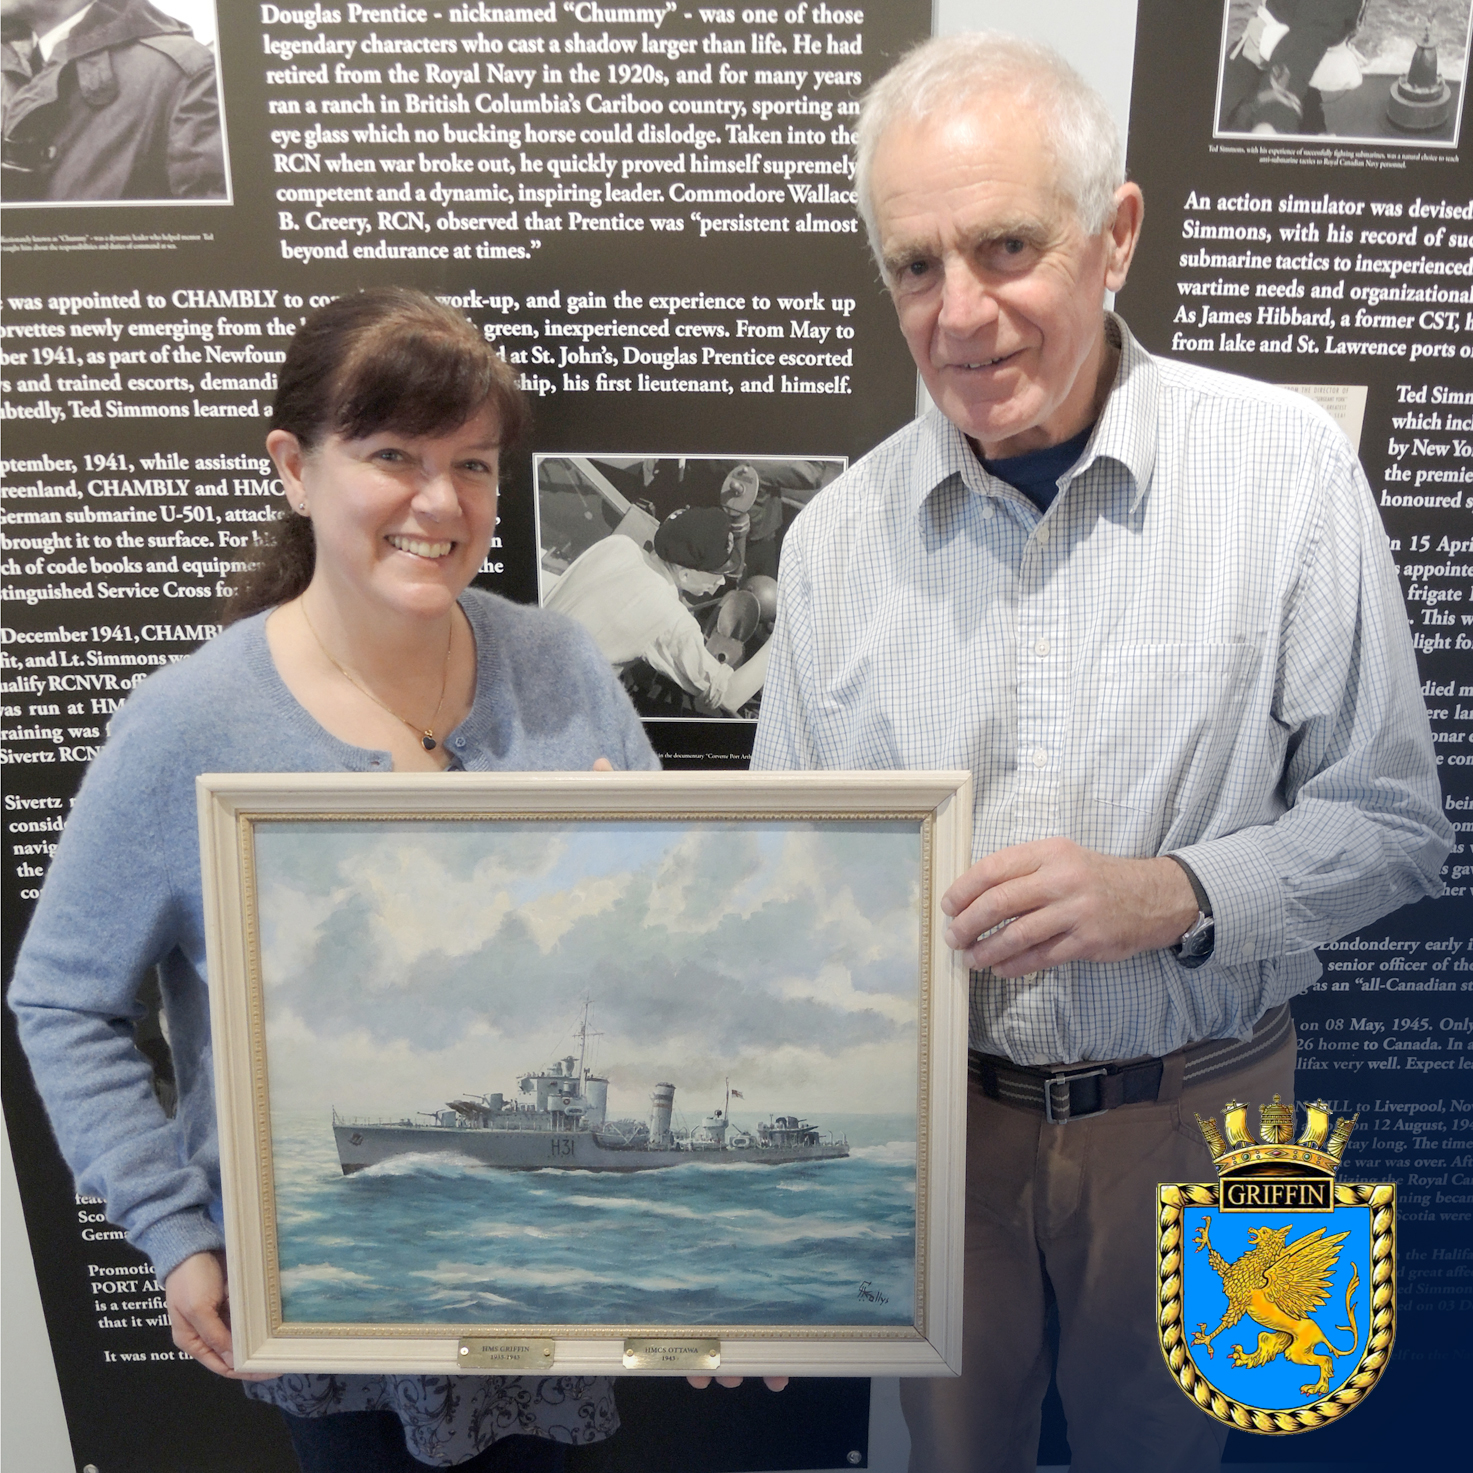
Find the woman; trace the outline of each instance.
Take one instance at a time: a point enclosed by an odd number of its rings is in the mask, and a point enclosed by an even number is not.
[[[83,1191],[106,1197],[109,1216],[152,1261],[164,1287],[176,1344],[213,1371],[232,1377],[211,1070],[194,776],[202,771],[338,771],[644,768],[658,765],[630,706],[593,643],[569,621],[470,588],[496,527],[498,453],[524,429],[526,410],[509,368],[459,314],[418,293],[385,287],[338,299],[306,319],[282,364],[268,445],[290,504],[273,544],[233,604],[230,628],[188,659],[151,677],[120,711],[75,803],[18,960],[10,1000],[58,1139]],[[560,1444],[598,1440],[617,1426],[609,1384],[598,1378],[290,1376],[259,1380],[247,1393],[282,1408],[306,1473],[458,1466],[470,1470],[562,1468]],[[151,1094],[149,1066],[132,1043],[140,980],[158,966],[178,1086],[178,1110],[168,1119]]]

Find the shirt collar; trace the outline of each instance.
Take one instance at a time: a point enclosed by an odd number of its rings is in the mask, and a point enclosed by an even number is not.
[[[54,51],[88,13],[92,7],[89,3],[60,24],[43,35],[38,36],[35,43],[41,53],[43,60],[49,63]]]
[[[911,460],[909,496],[912,511],[919,514],[931,496],[942,488],[959,482],[968,490],[983,494],[988,492],[988,479],[964,434],[933,405],[917,424],[918,442]]]
[[[1116,377],[1092,441],[1081,464],[1081,470],[1095,457],[1108,456],[1123,466],[1134,483],[1130,506],[1135,511],[1150,484],[1155,465],[1160,391],[1160,369],[1150,354],[1138,343],[1122,319],[1113,313],[1106,313],[1106,329],[1113,336],[1118,332],[1121,353]]]
[[[1131,510],[1135,510],[1146,491],[1154,469],[1160,386],[1159,367],[1115,313],[1105,313],[1106,333],[1120,345],[1120,357],[1114,383],[1076,474],[1082,473],[1097,457],[1108,457],[1120,463],[1132,478]],[[989,495],[999,483],[985,473],[965,435],[933,406],[918,424],[919,441],[911,466],[910,501],[918,514],[932,493],[958,480],[968,490]]]

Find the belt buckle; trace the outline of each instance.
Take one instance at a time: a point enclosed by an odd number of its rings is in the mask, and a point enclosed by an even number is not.
[[[1068,1124],[1073,1117],[1070,1107],[1069,1088],[1073,1080],[1104,1076],[1109,1072],[1107,1066],[1056,1072],[1045,1077],[1043,1081],[1044,1113],[1047,1123]],[[1061,1116],[1055,1114],[1053,1089],[1055,1085],[1063,1085],[1063,1112]]]

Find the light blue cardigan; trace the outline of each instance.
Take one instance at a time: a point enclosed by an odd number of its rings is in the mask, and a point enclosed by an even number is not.
[[[233,626],[187,659],[150,677],[114,716],[107,744],[92,765],[69,817],[18,958],[9,999],[55,1134],[82,1192],[105,1198],[108,1215],[152,1261],[160,1281],[189,1255],[223,1247],[195,787],[199,772],[390,771],[390,754],[347,745],[326,732],[294,699],[274,668],[260,615]],[[659,766],[629,702],[589,636],[559,616],[470,589],[461,600],[477,642],[477,687],[470,715],[445,739],[454,763],[468,770],[586,770],[601,756],[618,768],[651,770]],[[151,1067],[132,1043],[140,982],[158,964],[178,1087],[178,1112],[167,1119],[151,1091]],[[290,1378],[264,1384],[253,1393],[298,1411]],[[320,1410],[346,1410],[363,1398],[339,1395]],[[444,1420],[423,1452],[444,1454]],[[377,1382],[374,1400],[384,1406],[384,1378],[345,1378]],[[511,1425],[505,1431],[544,1431],[548,1428]]]

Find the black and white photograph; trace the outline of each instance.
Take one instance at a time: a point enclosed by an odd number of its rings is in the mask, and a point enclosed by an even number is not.
[[[1215,136],[1310,141],[1331,139],[1361,144],[1457,146],[1469,47],[1470,0],[1449,0],[1425,5],[1405,0],[1225,0]]]
[[[0,67],[3,71],[3,166],[0,170],[0,203],[12,205],[81,205],[228,202],[230,193],[216,43],[215,0],[166,0],[163,10],[144,0],[0,0]]]
[[[647,719],[755,718],[776,609],[778,570],[783,540],[794,516],[846,467],[844,458],[544,455],[535,460],[540,602],[585,626],[618,673],[640,714]]]

